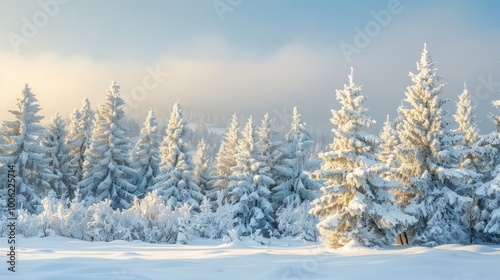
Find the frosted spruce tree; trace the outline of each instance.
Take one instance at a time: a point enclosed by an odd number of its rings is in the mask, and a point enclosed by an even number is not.
[[[316,178],[323,181],[325,185],[321,188],[322,196],[313,201],[311,212],[319,218],[318,228],[323,242],[329,247],[338,248],[352,241],[357,242],[365,246],[377,246],[389,245],[395,242],[396,235],[414,222],[414,218],[405,214],[393,203],[394,199],[389,192],[391,185],[386,183],[380,176],[385,169],[378,161],[374,154],[376,145],[380,143],[379,138],[361,131],[376,122],[365,114],[367,110],[363,106],[366,99],[361,93],[361,87],[355,84],[351,70],[348,85],[344,85],[344,89],[336,91],[337,99],[342,106],[340,110],[332,110],[333,117],[330,122],[337,128],[333,128],[334,139],[327,152],[319,154],[323,161],[320,169],[314,173]]]
[[[456,105],[457,109],[455,115],[454,113],[454,118],[458,126],[455,131],[462,134],[461,141],[461,145],[466,148],[470,148],[476,145],[477,139],[478,138],[477,125],[475,113],[475,109],[472,105],[470,95],[467,89],[466,85],[464,85],[464,91],[459,95],[459,99]]]
[[[260,160],[262,151],[258,147],[256,143],[256,137],[252,121],[250,117],[242,133],[242,137],[238,142],[237,152],[235,156],[237,164],[233,169],[233,173],[229,177],[229,185],[227,189],[227,195],[232,208],[233,224],[237,230],[239,235],[245,236],[253,234],[269,237],[275,233],[272,224],[274,220],[272,216],[273,210],[269,200],[271,193],[268,187],[275,183],[273,179],[267,175],[270,168],[264,162]]]
[[[14,165],[16,172],[17,200],[17,209],[23,208],[32,213],[36,213],[40,211],[41,200],[47,192],[51,189],[49,181],[53,180],[57,178],[49,169],[48,162],[46,155],[50,149],[41,145],[41,141],[44,134],[44,128],[39,124],[43,117],[38,114],[40,110],[36,97],[27,83],[16,103],[17,109],[10,111],[14,116],[15,120],[11,121],[4,121],[2,127],[2,134],[4,142],[2,147],[3,153],[1,161],[4,165]]]
[[[194,171],[193,175],[196,184],[200,187],[201,193],[209,199],[209,201],[215,201],[217,198],[217,189],[214,188],[214,182],[217,177],[213,175],[215,173],[212,169],[212,163],[209,157],[208,151],[208,147],[203,138],[199,142],[197,146],[196,152],[194,156]]]
[[[82,107],[79,109],[75,109],[71,115],[66,144],[69,148],[68,156],[70,161],[69,165],[73,175],[74,181],[71,186],[75,186],[82,180],[84,173],[88,173],[89,169],[84,172],[85,152],[89,147],[92,133],[94,117],[95,119],[94,113],[91,108],[89,100],[85,98],[82,103]],[[68,193],[69,198],[73,199],[77,188],[69,186]]]
[[[79,119],[81,118],[80,109],[74,109],[70,116],[68,126],[68,132],[66,138],[66,143],[69,148],[68,155],[70,159],[70,166],[73,173],[74,177],[77,182],[81,179],[83,174],[83,160],[79,166],[80,159],[83,159],[83,154],[80,154],[80,148],[82,140],[80,136],[81,136],[79,129]],[[71,190],[72,193],[76,190]]]
[[[166,135],[161,145],[160,152],[161,156],[160,173],[156,178],[156,182],[153,188],[158,190],[158,194],[173,208],[177,208],[181,207],[186,203],[191,206],[193,210],[197,210],[203,197],[200,192],[200,188],[196,183],[193,177],[193,171],[194,167],[189,149],[188,140],[188,128],[183,118],[181,106],[175,102],[166,131]]]
[[[464,89],[459,96],[454,117],[457,128],[453,130],[454,157],[457,158],[457,166],[462,169],[470,173],[475,172],[475,176],[466,177],[461,182],[457,182],[456,192],[462,195],[472,198],[472,202],[466,213],[465,217],[468,227],[469,243],[472,244],[481,238],[482,233],[478,230],[482,223],[480,210],[478,204],[478,198],[475,194],[476,189],[483,183],[483,174],[487,165],[486,158],[488,151],[485,147],[476,146],[479,138],[475,113],[475,108],[472,104],[470,96],[465,84]]]
[[[46,154],[50,171],[58,177],[50,181],[51,186],[58,199],[65,198],[68,196],[68,190],[75,188],[74,184],[76,181],[70,168],[70,164],[69,147],[66,142],[67,133],[66,126],[66,122],[57,112],[52,119],[48,127],[42,144],[49,149],[47,155]]]
[[[398,109],[400,121],[396,127],[400,138],[400,143],[395,149],[397,157],[401,164],[398,168],[395,177],[402,184],[408,187],[405,202],[406,207],[405,211],[415,217],[419,221],[411,228],[408,239],[410,243],[417,245],[432,246],[448,243],[466,243],[468,226],[462,217],[470,206],[471,199],[458,195],[455,191],[455,183],[463,180],[470,174],[452,166],[453,162],[452,151],[446,146],[447,124],[443,119],[445,113],[442,108],[445,101],[441,97],[443,85],[438,83],[440,78],[436,73],[435,64],[425,46],[420,61],[417,65],[418,74],[409,73],[413,84],[407,88],[405,104]]]
[[[399,163],[395,151],[394,152],[395,147],[399,145],[399,138],[396,130],[393,123],[389,121],[389,116],[387,116],[387,119],[380,134],[380,138],[382,141],[379,146],[378,156],[381,163],[390,169],[389,175],[391,171],[399,166]]]
[[[398,159],[396,154],[395,149],[399,144],[400,142],[398,134],[395,128],[395,123],[398,121],[393,122],[389,121],[389,117],[388,115],[380,134],[380,138],[382,141],[379,145],[377,152],[381,164],[383,164],[388,169],[380,175],[387,181],[391,181],[394,186],[391,191],[391,193],[395,198],[395,203],[401,207],[406,207],[407,203],[407,196],[406,191],[409,189],[403,185],[396,183],[394,179],[397,169],[401,164]],[[405,245],[408,243],[408,238],[405,232],[398,234],[397,240],[398,244]]]
[[[481,173],[485,167],[484,160],[484,156],[486,151],[483,147],[477,146],[478,138],[479,138],[476,118],[475,113],[475,108],[472,104],[469,92],[464,84],[464,91],[459,95],[459,99],[456,105],[456,111],[453,116],[457,127],[451,132],[453,149],[453,157],[457,159],[457,166],[464,170],[468,170],[472,172]],[[468,180],[463,183],[470,185],[472,181]]]
[[[134,192],[138,188],[131,183],[136,173],[130,166],[129,152],[130,148],[130,143],[128,138],[125,134],[128,130],[124,125],[125,117],[124,108],[125,104],[123,99],[120,96],[119,87],[116,82],[113,82],[105,94],[105,103],[99,106],[95,121],[89,148],[85,152],[85,158],[84,169],[87,171],[79,185],[82,195],[87,203],[99,202],[105,199],[110,199],[112,208],[129,208],[134,197]]]
[[[266,175],[278,181],[278,174],[275,168],[282,164],[282,153],[281,149],[284,142],[276,140],[277,134],[273,129],[271,123],[272,121],[268,113],[266,113],[263,118],[260,126],[257,131],[256,135],[257,139],[256,145],[260,151],[260,160],[264,162],[269,168],[269,173]],[[275,187],[275,185],[271,185],[270,188],[271,189]]]
[[[494,114],[490,113],[490,118],[496,126],[496,129],[497,130],[485,135],[477,135],[477,142],[473,150],[479,154],[480,171],[483,175],[483,181],[485,182],[489,181],[493,179],[497,176],[499,169],[498,167],[500,164],[500,114]],[[493,106],[500,108],[500,99],[492,102]]]
[[[307,173],[311,165],[311,153],[314,143],[306,129],[306,124],[302,121],[299,113],[297,107],[293,108],[293,117],[290,130],[286,135],[286,142],[281,149],[282,157],[282,163],[276,167],[277,174],[280,179],[281,183],[272,189],[273,193],[272,198],[274,208],[279,212],[283,207],[295,207],[304,202],[310,202],[318,197],[321,184],[311,179]]]
[[[214,185],[217,189],[221,190],[225,190],[229,183],[228,177],[232,174],[232,168],[236,166],[236,160],[235,156],[237,152],[237,150],[239,135],[238,120],[236,114],[234,114],[231,119],[230,126],[220,147],[218,153],[216,157],[216,163],[217,173],[218,177]]]
[[[500,167],[500,158],[497,153],[500,149],[500,139],[499,135],[500,129],[500,114],[496,115],[492,115],[491,117],[497,128],[497,131],[485,136],[480,139],[478,144],[488,152],[488,156],[483,158],[489,161],[488,165],[496,165],[490,172],[486,172],[485,177],[488,181],[477,188],[475,192],[479,214],[479,220],[475,225],[474,229],[478,232],[478,239],[483,242],[500,243]],[[500,100],[499,100],[493,102],[493,106],[500,107]]]
[[[132,152],[132,162],[131,167],[135,169],[137,173],[136,176],[136,184],[137,188],[136,195],[143,196],[154,186],[156,177],[159,173],[160,155],[159,149],[161,141],[161,138],[159,134],[157,122],[153,110],[149,111],[141,132],[141,137],[136,144],[134,149]]]
[[[478,126],[478,122],[476,121],[475,108],[472,104],[470,95],[465,85],[464,84],[464,89],[459,98],[459,100],[456,105],[456,111],[454,117],[457,127],[453,132],[459,137],[454,143],[456,156],[458,159],[458,166],[462,169],[478,173],[475,179],[476,183],[480,181],[479,174],[488,172],[490,170],[488,160],[491,147],[488,149],[481,145],[478,145],[479,139]],[[472,180],[469,180],[465,183],[471,184]]]

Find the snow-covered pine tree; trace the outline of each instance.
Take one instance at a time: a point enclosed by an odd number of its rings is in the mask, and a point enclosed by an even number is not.
[[[129,208],[134,197],[134,192],[138,188],[131,183],[136,173],[130,166],[129,152],[130,148],[130,144],[129,140],[125,135],[127,129],[123,124],[125,120],[124,106],[125,106],[124,100],[120,97],[119,88],[117,82],[112,82],[105,96],[105,103],[100,105],[97,113],[89,147],[85,152],[85,165],[84,169],[88,170],[79,184],[82,193],[82,197],[89,203],[103,201],[101,200],[110,199],[112,208]]]
[[[306,124],[302,121],[299,113],[297,107],[293,108],[293,117],[290,130],[286,135],[286,144],[281,148],[282,158],[282,162],[275,167],[281,183],[272,189],[272,198],[273,206],[277,211],[279,216],[280,209],[288,206],[295,207],[306,201],[310,202],[319,197],[319,191],[321,184],[311,179],[306,172],[309,168],[311,164],[311,153],[314,143],[306,129]]]
[[[260,126],[257,130],[256,136],[257,138],[256,143],[257,147],[260,151],[260,157],[258,160],[262,161],[265,165],[269,167],[269,170],[267,174],[261,174],[273,178],[275,184],[268,186],[271,191],[278,183],[282,183],[279,177],[279,174],[275,168],[276,167],[282,164],[282,157],[283,155],[281,149],[284,142],[276,140],[277,136],[276,135],[277,133],[272,128],[270,115],[266,113],[263,118]]]
[[[448,132],[444,140],[445,145],[454,149],[450,149],[451,156],[454,160],[454,164],[461,169],[481,172],[482,166],[482,157],[481,152],[485,148],[477,147],[478,137],[477,124],[475,120],[474,108],[471,103],[470,97],[467,89],[464,84],[464,91],[459,95],[459,99],[456,105],[456,110],[453,116],[456,124],[456,128]]]
[[[256,138],[251,116],[242,132],[242,137],[238,142],[237,152],[235,156],[237,164],[233,169],[233,173],[229,177],[229,184],[226,190],[230,204],[233,205],[232,211],[233,215],[233,223],[239,235],[261,234],[264,236],[270,236],[274,234],[274,229],[272,225],[274,221],[272,217],[273,209],[269,200],[271,193],[269,186],[275,184],[274,180],[267,175],[270,169],[264,162],[259,160],[261,157],[261,152],[256,143]]]
[[[497,128],[497,131],[485,136],[480,137],[478,144],[479,148],[484,148],[485,150],[483,160],[485,160],[486,166],[496,166],[489,172],[485,172],[484,180],[487,182],[478,187],[475,193],[477,200],[477,206],[479,210],[479,220],[475,225],[474,230],[478,232],[477,238],[483,242],[500,243],[500,159],[499,155],[500,147],[500,114],[490,116]],[[500,107],[500,100],[492,102],[495,107]]]
[[[68,166],[72,174],[72,181],[68,188],[68,192],[67,196],[72,201],[75,197],[75,193],[78,189],[78,182],[82,179],[83,167],[83,155],[80,151],[81,144],[83,140],[77,136],[79,136],[79,128],[78,121],[81,117],[79,109],[74,109],[70,116],[70,119],[68,129],[68,133],[66,137],[66,145],[68,148]]]
[[[473,147],[474,151],[478,152],[480,156],[480,172],[483,176],[482,181],[485,182],[492,180],[497,174],[497,167],[500,163],[500,136],[499,131],[494,131],[490,133],[483,135],[478,135],[478,139],[476,145]],[[500,119],[500,115],[491,115],[492,120],[495,122],[495,117]]]
[[[92,133],[94,117],[95,119],[94,113],[91,108],[89,100],[85,98],[82,103],[82,107],[79,109],[75,109],[71,115],[66,144],[69,148],[69,154],[70,161],[69,165],[72,172],[74,180],[70,186],[68,186],[68,196],[71,200],[74,198],[78,183],[82,180],[84,174],[88,173],[89,170],[84,170],[85,154],[90,145],[90,141]]]
[[[132,152],[132,162],[131,167],[135,169],[137,173],[136,178],[136,183],[137,189],[136,194],[143,197],[153,186],[155,183],[155,178],[159,173],[160,155],[159,148],[161,141],[161,137],[159,134],[157,122],[153,111],[150,110],[141,131],[141,137],[136,144],[134,149]]]
[[[440,244],[465,242],[467,227],[462,217],[470,205],[472,199],[458,195],[455,191],[455,182],[460,181],[470,175],[466,172],[452,167],[453,161],[452,153],[445,143],[445,138],[447,134],[447,124],[443,119],[444,114],[443,105],[446,101],[440,98],[444,84],[438,84],[440,78],[436,73],[436,69],[429,53],[424,45],[420,61],[417,65],[418,74],[409,73],[414,84],[407,88],[405,101],[407,105],[402,105],[399,109],[399,120],[397,128],[401,143],[395,149],[397,158],[401,163],[397,170],[395,178],[400,183],[408,187],[405,211],[415,217],[418,221],[412,228],[410,232],[410,243],[418,245],[433,246]]]
[[[48,148],[41,145],[41,140],[44,134],[44,128],[39,124],[43,117],[37,114],[40,110],[37,99],[28,84],[26,84],[16,104],[17,110],[10,111],[15,117],[15,121],[4,121],[2,127],[2,134],[5,142],[2,147],[3,153],[1,162],[7,165],[14,165],[16,173],[17,199],[18,209],[23,208],[32,213],[36,213],[40,211],[41,201],[46,192],[51,189],[49,181],[58,178],[50,170],[47,164],[46,155],[48,152]]]
[[[478,173],[485,173],[489,164],[487,162],[488,160],[489,148],[477,144],[479,140],[478,125],[475,114],[475,108],[472,104],[470,95],[465,84],[464,89],[460,95],[455,114],[453,115],[456,123],[457,123],[457,128],[453,131],[456,135],[458,139],[453,143],[455,148],[456,157],[458,158],[458,165],[461,169],[468,170]]]
[[[68,196],[68,191],[72,188],[72,184],[76,181],[70,166],[69,146],[67,144],[66,138],[67,136],[66,123],[59,113],[56,113],[51,120],[51,122],[48,127],[42,144],[49,149],[47,156],[49,168],[53,174],[58,177],[50,181],[51,186],[58,199],[65,198]]]
[[[225,190],[230,182],[228,178],[232,173],[232,168],[236,166],[236,157],[239,135],[238,120],[236,114],[232,115],[230,126],[220,147],[218,153],[216,157],[216,163],[217,173],[218,177],[214,185],[215,188],[219,190]]]
[[[401,207],[406,207],[407,202],[407,198],[406,194],[407,188],[404,186],[394,182],[394,175],[400,165],[395,152],[395,148],[400,144],[398,134],[395,128],[395,124],[398,120],[393,122],[389,121],[389,117],[388,115],[380,134],[380,138],[382,141],[378,146],[377,153],[380,163],[387,167],[387,170],[380,175],[387,181],[392,181],[394,185],[390,193],[395,197],[395,203]],[[402,245],[406,245],[408,242],[406,233],[399,233],[397,240],[398,244]]]
[[[495,200],[491,199],[485,203],[486,208],[493,208],[494,210],[491,211],[491,213],[487,219],[487,222],[484,227],[483,232],[485,235],[483,240],[486,240],[491,242],[495,242],[496,244],[500,243],[500,209],[498,205],[498,189],[493,190],[493,186],[492,188],[490,184],[489,190],[488,188],[484,193],[480,192],[480,195],[484,196],[488,196],[490,198],[496,196],[497,205],[495,210],[492,203]],[[495,186],[498,188],[498,185]]]
[[[387,119],[380,134],[380,138],[382,141],[379,147],[378,155],[380,162],[391,170],[391,171],[399,166],[399,163],[397,159],[396,155],[394,151],[395,147],[399,144],[399,138],[397,132],[394,127],[393,123],[389,121],[389,116],[387,116]]]
[[[322,196],[312,202],[313,206],[311,213],[315,214],[320,220],[318,227],[322,241],[329,247],[338,248],[352,241],[357,242],[365,246],[388,245],[393,243],[397,234],[405,229],[416,219],[405,214],[393,203],[394,199],[389,193],[390,187],[380,176],[385,169],[378,161],[374,154],[376,145],[380,144],[380,139],[361,130],[375,123],[373,119],[365,115],[367,110],[363,106],[366,98],[361,94],[361,87],[354,83],[352,69],[348,85],[344,85],[344,89],[336,91],[337,99],[342,106],[340,110],[332,110],[333,117],[330,122],[337,127],[333,129],[334,139],[327,152],[320,154],[323,161],[321,169],[314,173],[316,178],[324,181],[324,185],[321,189]]]
[[[82,168],[81,176],[83,177],[86,173],[85,172],[85,167],[84,163],[86,159],[85,158],[85,151],[90,148],[90,142],[94,128],[95,119],[96,119],[94,111],[91,109],[90,102],[86,97],[83,101],[83,104],[80,110],[80,115],[79,128],[82,134],[81,133],[82,139],[81,137],[82,142],[80,148],[80,152],[83,156],[80,160]]]
[[[454,118],[459,127],[454,131],[462,133],[462,142],[465,147],[468,148],[475,146],[478,137],[476,117],[475,114],[475,108],[472,104],[469,92],[465,84],[463,92],[459,95],[459,99],[457,105],[456,113],[454,114]]]
[[[484,169],[487,164],[486,156],[488,149],[482,146],[477,146],[478,138],[477,124],[475,113],[475,108],[472,104],[470,95],[465,84],[463,92],[459,95],[459,99],[456,105],[456,111],[454,117],[457,127],[453,132],[454,139],[453,144],[454,157],[457,158],[457,166],[462,169],[477,173],[474,178],[466,178],[461,182],[457,182],[456,192],[460,194],[472,198],[472,202],[464,218],[468,225],[469,243],[471,244],[480,239],[482,233],[476,229],[481,227],[482,221],[480,211],[478,204],[478,198],[475,194],[476,189],[483,183],[482,173],[486,172]]]
[[[212,162],[209,157],[208,152],[208,147],[203,138],[198,143],[196,152],[194,156],[194,171],[193,175],[196,184],[200,187],[201,193],[209,199],[209,201],[215,201],[217,198],[217,189],[214,188],[214,182],[217,177],[213,175],[215,173],[212,169]]]
[[[161,145],[160,152],[161,156],[160,173],[156,178],[153,188],[158,190],[158,194],[174,209],[181,207],[186,203],[191,206],[193,210],[198,210],[200,201],[204,198],[200,191],[200,187],[196,184],[192,174],[194,167],[189,151],[188,138],[188,128],[183,118],[181,106],[175,102],[166,131],[166,135]]]

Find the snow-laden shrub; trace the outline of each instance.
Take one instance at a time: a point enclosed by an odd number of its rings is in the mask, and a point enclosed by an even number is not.
[[[193,226],[194,234],[200,237],[204,238],[217,239],[227,235],[229,230],[233,229],[233,219],[231,209],[231,205],[227,203],[223,200],[222,192],[217,192],[217,201],[213,205],[205,197],[200,207],[200,213],[193,217]],[[211,210],[216,207],[215,211]]]
[[[174,217],[173,221],[177,223],[178,231],[176,241],[176,243],[186,244],[188,240],[193,237],[194,233],[192,226],[192,213],[191,215],[192,207],[188,203],[184,203],[181,207],[177,208],[176,211],[173,211]]]
[[[217,239],[225,237],[234,228],[232,206],[224,200],[223,194],[219,192],[216,201],[211,203],[207,198],[201,203],[200,212],[193,211],[192,206],[186,204],[174,210],[170,205],[166,205],[155,189],[142,199],[135,198],[130,208],[125,210],[113,210],[111,201],[105,200],[86,207],[86,201],[79,201],[79,195],[77,191],[73,200],[67,200],[59,199],[52,195],[42,199],[43,210],[37,215],[31,214],[24,210],[19,210],[18,227],[18,233],[26,237],[45,236],[55,235],[91,241],[107,241],[120,240],[131,241],[138,240],[151,243],[186,243],[194,237]],[[282,237],[291,236],[308,240],[316,240],[317,232],[316,225],[317,221],[316,217],[308,213],[310,207],[308,203],[304,203],[295,208],[291,206],[282,209],[278,215],[279,228]],[[4,234],[7,221],[5,217],[0,217],[0,228]],[[262,237],[257,231],[248,237],[257,240]]]
[[[24,209],[19,209],[18,212],[17,225],[16,229],[18,234],[23,236],[26,237],[33,237],[38,236],[41,231],[40,221],[38,220],[36,215],[31,214],[27,211]]]
[[[54,195],[50,195],[42,200],[43,211],[37,215],[30,214],[24,210],[19,210],[17,225],[18,233],[26,237],[42,236],[46,236],[54,234],[61,236],[79,239],[91,240],[91,236],[87,234],[87,226],[89,209],[85,207],[84,202],[78,202],[79,194],[77,190],[76,196],[72,201],[57,199]]]
[[[318,218],[314,215],[310,214],[309,212],[312,207],[309,201],[306,201],[295,207],[292,205],[282,208],[278,214],[277,223],[278,221],[278,228],[280,232],[282,237],[291,236],[300,239],[304,239],[308,241],[316,241],[319,234],[318,230],[316,226],[318,222]]]
[[[163,202],[161,197],[157,195],[157,191],[155,190],[148,194],[144,199],[135,199],[131,208],[122,212],[123,213],[136,220],[130,222],[136,229],[136,235],[139,236],[142,241],[153,243],[175,243],[177,239],[178,227],[178,223],[174,216],[174,211]]]
[[[144,229],[145,231],[145,224],[143,220],[142,220],[137,212],[124,210],[117,215],[115,231],[114,235],[114,239],[118,239],[126,241],[140,240],[144,240],[145,236]]]
[[[63,222],[63,218],[67,211],[67,207],[61,203],[63,202],[55,197],[57,196],[52,190],[47,197],[43,198],[41,203],[43,211],[36,217],[38,221],[39,226],[41,230],[40,235],[47,236],[55,234],[62,235],[63,230],[66,226]]]
[[[90,240],[90,237],[87,233],[87,222],[89,218],[87,209],[84,201],[78,201],[79,195],[78,189],[75,193],[75,198],[68,203],[69,205],[66,211],[63,216],[61,212],[60,217],[61,221],[66,227],[62,227],[62,235],[68,237],[77,239]]]
[[[89,218],[87,225],[86,232],[92,241],[110,241],[115,240],[114,235],[117,224],[116,216],[116,212],[112,209],[110,200],[106,199],[98,203],[93,204],[87,209]]]

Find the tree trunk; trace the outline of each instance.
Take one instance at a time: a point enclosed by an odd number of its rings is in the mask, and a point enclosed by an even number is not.
[[[405,232],[398,234],[397,239],[400,244],[404,246],[404,245],[408,245],[408,239],[406,231]]]
[[[404,233],[403,231],[403,236],[405,241],[405,245],[408,245],[409,243],[406,231]]]

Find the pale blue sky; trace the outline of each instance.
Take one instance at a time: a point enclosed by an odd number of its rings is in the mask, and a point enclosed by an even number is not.
[[[104,90],[113,78],[122,85],[122,95],[130,97],[154,67],[170,74],[167,78],[160,77],[144,96],[133,101],[138,112],[154,107],[160,110],[170,108],[173,102],[180,101],[185,108],[210,110],[235,111],[260,117],[265,112],[290,112],[289,108],[297,104],[308,122],[328,123],[331,108],[337,108],[334,92],[346,82],[350,66],[354,67],[356,81],[363,85],[371,114],[377,119],[379,129],[387,114],[394,115],[410,82],[408,71],[414,71],[425,41],[446,83],[445,95],[454,101],[466,82],[477,103],[484,133],[494,128],[486,118],[487,112],[495,112],[489,102],[499,97],[500,83],[500,1],[432,1],[428,0],[372,1],[259,1],[255,0],[185,1],[94,1],[64,0],[17,1],[0,0],[0,95],[0,119],[11,118],[5,111],[12,108],[24,82],[29,82],[38,96],[45,115],[51,115],[57,110],[66,115],[79,105],[82,97],[89,96],[94,106],[101,102]],[[365,33],[370,26],[375,28],[364,46],[355,43],[358,29]],[[347,58],[340,48],[342,43],[356,47],[359,52]],[[392,14],[386,24],[377,20],[374,14]],[[232,6],[223,15],[214,8],[216,4]],[[37,31],[25,34],[27,22],[33,25]],[[393,14],[387,6],[395,2],[399,12]],[[45,2],[49,9],[42,7]]]

